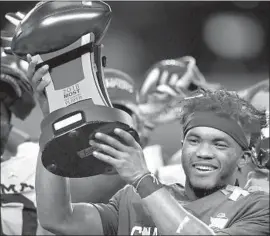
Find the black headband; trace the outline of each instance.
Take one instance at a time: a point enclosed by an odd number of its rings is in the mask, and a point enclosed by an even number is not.
[[[189,130],[195,127],[211,127],[222,131],[229,135],[245,150],[249,148],[249,143],[245,134],[243,130],[239,124],[234,120],[230,118],[224,117],[214,113],[210,112],[195,112],[189,117],[183,127],[184,135],[185,137]]]

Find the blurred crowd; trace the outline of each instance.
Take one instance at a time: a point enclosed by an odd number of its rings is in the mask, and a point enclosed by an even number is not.
[[[262,192],[269,198],[269,96],[269,78],[262,78],[260,82],[248,87],[244,87],[239,91],[228,91],[221,83],[210,83],[197,66],[196,59],[188,55],[179,55],[179,58],[166,58],[153,64],[145,73],[142,85],[138,90],[134,79],[126,73],[117,69],[104,67],[103,82],[106,88],[113,107],[124,111],[132,117],[133,125],[139,136],[145,164],[148,170],[164,185],[176,185],[185,188],[186,182],[186,171],[182,164],[182,147],[183,143],[179,143],[179,149],[173,156],[168,156],[158,144],[150,145],[149,141],[155,130],[162,125],[179,121],[179,129],[174,132],[181,132],[182,126],[180,122],[185,102],[194,99],[199,99],[209,92],[214,94],[220,91],[224,91],[245,101],[258,112],[266,114],[266,122],[251,137],[249,146],[250,154],[246,161],[246,165],[239,167],[234,176],[235,180],[234,185],[249,193]],[[38,61],[32,55],[22,58],[15,55],[6,47],[11,45],[14,30],[25,17],[25,13],[18,12],[7,14],[9,20],[14,26],[10,32],[1,32],[1,41],[5,48],[1,46],[1,70],[0,91],[1,115],[1,235],[29,235],[60,234],[67,232],[48,227],[46,222],[42,224],[42,219],[38,216],[47,209],[42,204],[46,199],[39,197],[51,187],[42,185],[42,174],[37,174],[40,156],[39,142],[23,131],[12,125],[11,120],[15,116],[22,121],[27,118],[35,106],[40,106],[45,118],[49,114],[45,89],[52,81],[43,78],[49,71],[49,67],[36,68]],[[109,175],[104,174],[89,177],[69,179],[70,193],[72,203],[90,202],[94,204],[107,204],[114,195],[128,183],[121,175],[116,173]],[[37,199],[36,189],[38,189],[38,196],[41,200]]]

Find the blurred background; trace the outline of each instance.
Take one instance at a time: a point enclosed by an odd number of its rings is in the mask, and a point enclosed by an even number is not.
[[[135,80],[139,88],[144,78],[145,72],[151,65],[160,60],[168,58],[175,58],[190,55],[197,59],[197,65],[208,81],[222,83],[228,90],[239,90],[254,84],[269,77],[269,17],[270,3],[265,1],[247,2],[241,1],[211,2],[180,2],[174,1],[170,2],[118,1],[108,1],[113,13],[112,21],[108,31],[103,41],[104,46],[104,52],[107,57],[108,67],[120,69],[130,74]],[[151,144],[161,144],[168,155],[172,155],[180,146],[181,137],[179,124],[175,123],[158,128],[152,138]],[[6,21],[4,15],[8,12],[14,12],[18,11],[27,12],[38,2],[32,1],[0,1],[1,29],[6,28]],[[36,108],[27,120],[22,122],[15,118],[12,123],[38,139],[40,132],[39,124],[42,118],[40,109]]]

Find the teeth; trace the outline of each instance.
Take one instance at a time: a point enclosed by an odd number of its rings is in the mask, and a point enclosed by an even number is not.
[[[211,166],[196,165],[195,164],[195,168],[199,170],[206,171],[213,171],[215,168]]]

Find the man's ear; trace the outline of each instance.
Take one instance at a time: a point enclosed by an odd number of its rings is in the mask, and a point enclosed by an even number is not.
[[[243,151],[243,153],[238,162],[238,168],[240,169],[244,167],[244,166],[250,162],[252,153],[250,150],[245,150],[247,151]]]

